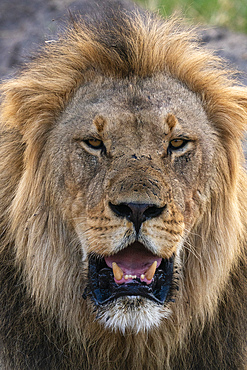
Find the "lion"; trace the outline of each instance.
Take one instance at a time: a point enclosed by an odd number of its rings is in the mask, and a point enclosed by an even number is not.
[[[2,84],[0,165],[1,229],[0,270],[1,360],[3,369],[246,369],[247,297],[247,180],[241,143],[247,123],[247,90],[220,59],[200,45],[195,32],[174,17],[165,20],[147,11],[108,10],[100,17],[77,18],[58,40],[48,44],[16,77]]]

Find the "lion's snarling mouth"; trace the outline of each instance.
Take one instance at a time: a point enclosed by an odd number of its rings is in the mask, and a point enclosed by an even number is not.
[[[103,305],[120,297],[125,296],[141,296],[160,304],[164,304],[165,301],[169,302],[171,299],[171,294],[173,282],[174,256],[167,259],[163,259],[153,254],[144,247],[143,243],[135,242],[118,253],[111,256],[103,258],[97,257],[91,255],[89,259],[88,285],[84,293],[84,299],[87,295],[91,296],[96,305]]]

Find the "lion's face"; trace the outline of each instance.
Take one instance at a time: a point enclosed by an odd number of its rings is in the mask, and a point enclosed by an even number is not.
[[[182,257],[184,241],[198,220],[201,209],[206,201],[210,174],[209,169],[214,156],[212,143],[217,139],[213,128],[208,121],[199,99],[184,86],[163,76],[149,79],[120,81],[102,80],[95,81],[80,89],[53,130],[47,143],[50,147],[53,175],[53,182],[59,184],[60,193],[55,195],[65,217],[78,235],[85,260],[88,265],[88,279],[81,284],[85,289],[84,295],[92,312],[96,308],[98,320],[111,329],[125,331],[128,327],[137,331],[160,325],[160,321],[171,315],[182,272]]]

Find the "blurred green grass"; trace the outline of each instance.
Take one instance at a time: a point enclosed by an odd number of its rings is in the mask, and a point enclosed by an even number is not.
[[[193,23],[205,25],[220,26],[226,27],[233,30],[247,33],[247,0],[135,0],[138,2],[148,8],[154,10],[158,9],[161,14],[165,16],[168,16],[174,12],[181,16],[182,15]]]

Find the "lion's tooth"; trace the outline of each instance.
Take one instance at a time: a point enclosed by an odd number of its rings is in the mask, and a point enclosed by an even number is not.
[[[129,276],[130,275],[125,275],[124,278],[126,280],[128,280]]]
[[[157,261],[154,261],[153,263],[146,272],[145,275],[146,279],[148,280],[152,280],[153,277],[155,273],[157,266]]]
[[[145,275],[143,274],[140,276],[141,280],[144,280],[145,279]]]
[[[112,265],[113,272],[114,276],[117,281],[121,280],[123,276],[123,272],[119,266],[118,267],[117,263],[113,262]]]

